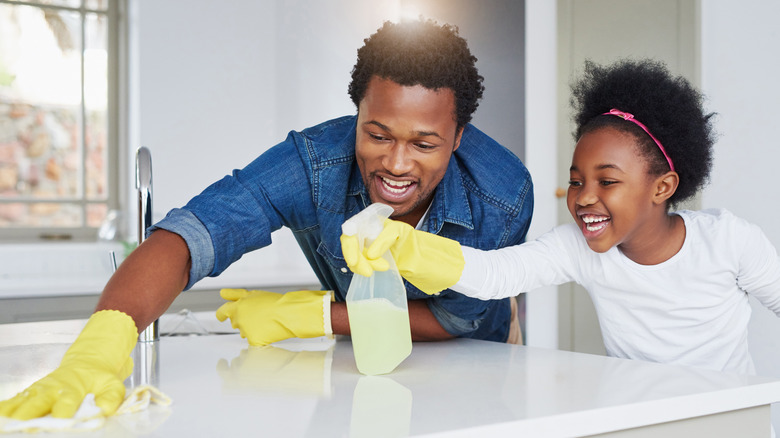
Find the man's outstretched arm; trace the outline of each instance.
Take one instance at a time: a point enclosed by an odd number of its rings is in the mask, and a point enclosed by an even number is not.
[[[179,235],[163,230],[158,230],[153,233],[127,257],[107,283],[97,305],[96,310],[118,310],[128,315],[134,320],[139,333],[164,313],[187,284],[191,264],[189,251],[185,242]]]

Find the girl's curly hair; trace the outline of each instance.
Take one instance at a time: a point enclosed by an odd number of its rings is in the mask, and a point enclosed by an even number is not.
[[[364,45],[358,51],[357,61],[352,71],[352,80],[348,89],[352,101],[358,107],[365,94],[370,79],[375,76],[391,80],[401,85],[408,86],[420,85],[431,90],[446,88],[453,90],[455,98],[457,128],[461,128],[470,121],[484,92],[483,77],[479,75],[475,65],[477,58],[472,55],[464,38],[460,37],[456,26],[446,24],[439,26],[435,21],[419,19],[397,23],[385,22],[379,30],[364,41]]]
[[[641,154],[647,161],[649,174],[660,175],[669,171],[669,165],[655,142],[637,125],[612,115],[601,115],[614,108],[634,115],[636,120],[642,122],[664,147],[674,166],[680,181],[676,191],[669,200],[669,205],[676,205],[694,195],[708,183],[712,162],[712,150],[715,139],[712,123],[713,113],[705,114],[703,107],[703,95],[681,76],[673,76],[663,63],[648,59],[637,61],[624,59],[608,66],[601,66],[586,60],[584,75],[572,85],[571,103],[575,113],[574,118],[576,128],[574,135],[576,140],[586,133],[608,126],[630,134],[636,138]]]

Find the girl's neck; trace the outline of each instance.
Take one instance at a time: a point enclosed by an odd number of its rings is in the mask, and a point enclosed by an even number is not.
[[[642,236],[638,236],[629,243],[621,244],[617,246],[624,255],[636,263],[643,265],[654,265],[662,263],[671,258],[680,251],[684,243],[686,234],[684,220],[678,214],[665,214],[663,218],[655,224],[651,224],[643,231]]]

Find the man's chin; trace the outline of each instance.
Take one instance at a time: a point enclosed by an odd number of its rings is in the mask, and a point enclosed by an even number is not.
[[[376,193],[369,192],[369,196],[372,203],[381,203],[393,207],[394,211],[390,217],[394,219],[414,214],[423,204],[427,207],[427,204],[424,199],[420,199],[419,193],[415,193],[400,200],[398,199],[386,199]],[[432,199],[432,195],[428,197],[428,203]]]
[[[412,205],[407,204],[401,205],[390,205],[394,208],[394,212],[391,214],[390,218],[396,220],[410,216],[418,215],[421,217],[424,213],[425,208],[422,208],[423,211],[421,213],[421,204],[423,204],[419,202]],[[426,206],[427,209],[427,203]]]

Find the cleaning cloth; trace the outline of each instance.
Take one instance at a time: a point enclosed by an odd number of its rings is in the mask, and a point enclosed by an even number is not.
[[[73,418],[54,418],[50,414],[43,417],[27,420],[17,420],[0,416],[0,434],[7,433],[76,432],[95,430],[104,426],[106,418],[99,407],[95,403],[94,394],[87,394]],[[142,385],[132,389],[117,410],[114,416],[120,416],[144,411],[151,405],[166,407],[171,404],[172,400],[158,389],[149,385]]]

